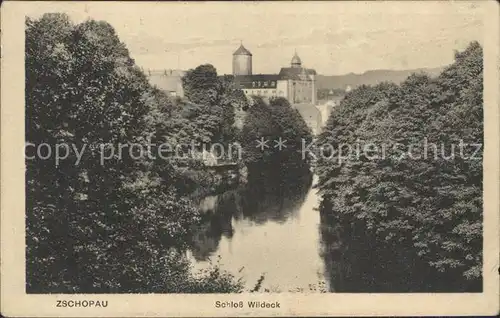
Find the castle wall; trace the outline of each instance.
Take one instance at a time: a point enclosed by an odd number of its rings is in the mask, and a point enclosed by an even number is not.
[[[291,87],[292,89],[291,98],[289,99],[291,103],[312,103],[313,101],[312,96],[313,88],[312,81],[308,80],[294,80]]]
[[[278,81],[277,82],[277,96],[287,98],[285,99],[290,100],[289,95],[289,81],[287,80],[280,80]]]

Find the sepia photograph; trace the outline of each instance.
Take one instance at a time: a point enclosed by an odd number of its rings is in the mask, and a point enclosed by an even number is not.
[[[468,297],[474,300],[464,313],[498,313],[499,138],[498,133],[498,4],[492,1],[268,2],[73,2],[6,3],[2,15],[2,200],[2,256],[2,293],[12,291],[1,303],[12,315],[73,316],[128,314],[132,316],[227,315],[331,315],[337,313],[359,315],[357,309],[390,297],[379,305],[385,313],[416,310],[409,297],[435,297],[436,312],[429,304],[428,313],[444,313],[446,303],[466,306]],[[26,308],[29,301],[43,303],[44,312]],[[17,292],[27,299],[13,306]],[[137,298],[146,299],[157,304],[149,308]],[[486,35],[494,26],[496,37]],[[306,298],[302,311],[298,301]]]

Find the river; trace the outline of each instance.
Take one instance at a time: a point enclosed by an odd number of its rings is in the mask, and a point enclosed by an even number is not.
[[[246,284],[246,289],[252,289],[262,275],[264,276],[260,291],[282,292],[295,291],[318,291],[327,289],[324,273],[324,263],[320,254],[321,245],[319,227],[320,220],[319,213],[316,209],[319,201],[317,191],[311,187],[315,180],[309,175],[284,185],[279,180],[271,178],[257,182],[251,182],[245,187],[206,197],[199,204],[204,217],[203,225],[199,227],[195,239],[195,247],[188,252],[188,256],[194,264],[194,272],[216,263],[237,277],[242,277]]]
[[[198,201],[202,215],[201,225],[196,229],[191,248],[186,252],[193,265],[194,273],[216,264],[244,281],[246,291],[252,290],[263,276],[259,291],[280,292],[424,292],[477,291],[482,289],[480,284],[464,282],[456,273],[438,273],[434,270],[406,244],[387,245],[372,235],[357,221],[339,219],[336,212],[324,206],[322,212],[318,211],[319,195],[313,186],[318,179],[307,171],[284,178],[274,171],[259,171],[257,176],[250,177],[246,185],[215,195],[210,195]]]

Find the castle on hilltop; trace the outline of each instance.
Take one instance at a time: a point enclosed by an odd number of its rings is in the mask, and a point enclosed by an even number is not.
[[[279,74],[252,74],[252,53],[241,44],[239,48],[233,53],[232,67],[235,85],[242,90],[247,96],[278,97],[284,97],[292,104],[308,103],[309,104],[316,104],[316,96],[317,92],[316,83],[316,71],[313,69],[303,68],[301,59],[296,52],[292,58],[290,67],[282,67]]]
[[[296,51],[292,58],[290,67],[282,67],[278,74],[253,74],[252,69],[252,53],[241,44],[239,48],[233,53],[232,68],[232,73],[236,87],[240,88],[248,96],[261,96],[265,98],[276,97],[284,97],[292,104],[317,104],[316,70],[302,67],[302,62]],[[150,83],[172,96],[176,96],[183,97],[182,78],[186,72],[179,70],[145,70],[145,73],[148,78]]]
[[[265,99],[276,97],[282,97],[288,100],[293,107],[297,109],[314,133],[318,132],[324,116],[316,106],[317,102],[316,70],[303,67],[301,60],[296,51],[293,56],[289,67],[281,67],[279,74],[253,74],[252,67],[252,53],[241,44],[239,48],[233,53],[232,60],[232,74],[234,78],[234,85],[243,91],[246,96],[259,96]],[[185,71],[179,70],[146,70],[145,73],[151,84],[164,91],[170,96],[184,97],[184,93],[182,85],[182,78],[185,74]]]

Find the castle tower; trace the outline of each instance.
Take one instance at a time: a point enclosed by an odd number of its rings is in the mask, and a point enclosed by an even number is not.
[[[302,65],[300,57],[296,54],[298,53],[296,51],[294,55],[292,58],[291,63],[291,67],[294,68],[301,68],[301,64]]]
[[[233,53],[233,75],[237,76],[238,75],[252,75],[252,54],[241,44],[239,48]]]

